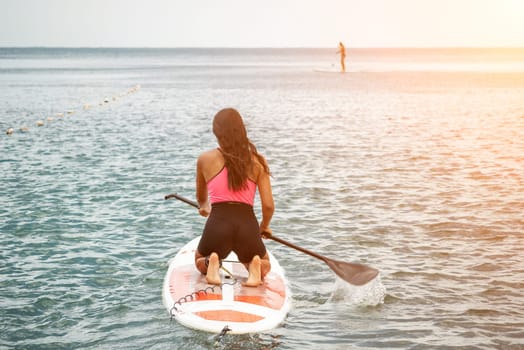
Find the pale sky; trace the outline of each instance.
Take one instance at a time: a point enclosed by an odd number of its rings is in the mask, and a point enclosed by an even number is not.
[[[334,47],[340,41],[351,47],[524,47],[524,0],[154,0],[0,0],[0,47],[13,46],[90,47]]]

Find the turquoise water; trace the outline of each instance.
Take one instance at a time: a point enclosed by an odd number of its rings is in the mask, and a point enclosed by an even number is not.
[[[435,349],[520,349],[524,347],[524,218],[524,71],[520,66],[523,50],[349,50],[347,65],[351,74],[314,73],[315,68],[336,69],[336,57],[331,50],[147,49],[0,49],[0,173],[0,228],[2,243],[0,258],[0,348],[171,349],[320,349]],[[215,112],[226,106],[236,107],[244,116],[251,138],[270,163],[277,210],[272,225],[275,235],[333,258],[364,263],[378,268],[385,291],[383,302],[373,303],[353,299],[351,289],[339,282],[324,263],[273,242],[266,242],[287,272],[293,294],[293,307],[282,327],[262,334],[227,336],[216,345],[214,335],[191,330],[172,322],[161,301],[161,288],[168,261],[186,242],[200,233],[205,222],[194,209],[178,201],[164,201],[164,195],[173,192],[194,198],[194,161],[201,151],[215,146],[210,123]]]

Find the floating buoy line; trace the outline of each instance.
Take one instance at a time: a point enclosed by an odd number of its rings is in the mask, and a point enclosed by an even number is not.
[[[81,110],[85,111],[89,110],[98,106],[104,106],[125,96],[135,93],[140,89],[141,85],[137,85],[124,92],[114,96],[111,98],[105,98],[97,104],[84,104]],[[59,120],[67,116],[71,116],[77,112],[76,110],[72,109],[62,112],[56,113],[43,119],[38,119],[34,124],[37,128],[43,126],[47,123],[52,123],[55,119]],[[13,127],[9,127],[6,131],[6,135],[10,136],[17,132],[22,133],[26,133],[30,131],[30,129],[27,125],[23,125],[16,129]]]

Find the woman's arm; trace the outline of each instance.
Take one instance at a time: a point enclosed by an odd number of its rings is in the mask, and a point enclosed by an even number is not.
[[[272,233],[269,226],[274,212],[274,203],[270,179],[270,175],[266,172],[264,170],[260,170],[260,173],[258,177],[258,184],[257,182],[261,203],[262,215],[262,219],[260,225],[260,231]]]
[[[211,208],[208,200],[208,196],[207,183],[203,171],[204,164],[205,162],[204,155],[202,155],[197,159],[196,180],[196,198],[199,205],[199,214],[202,216],[207,217],[210,213]]]

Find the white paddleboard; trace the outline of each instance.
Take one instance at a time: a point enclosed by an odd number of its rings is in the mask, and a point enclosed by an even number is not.
[[[345,74],[350,73],[347,71],[343,72],[339,69],[313,69],[314,72],[321,73],[332,73]]]
[[[265,277],[263,285],[256,287],[246,287],[241,284],[247,279],[248,274],[243,264],[239,263],[235,253],[231,253],[223,262],[223,267],[233,275],[232,277],[220,268],[223,286],[215,286],[207,283],[205,277],[196,268],[194,264],[194,254],[201,237],[197,237],[185,245],[169,263],[163,286],[163,302],[171,316],[183,325],[191,328],[215,333],[219,333],[227,327],[231,333],[248,333],[265,331],[277,327],[285,318],[291,306],[291,296],[288,284],[282,268],[272,254],[268,251],[271,264],[271,271]]]

